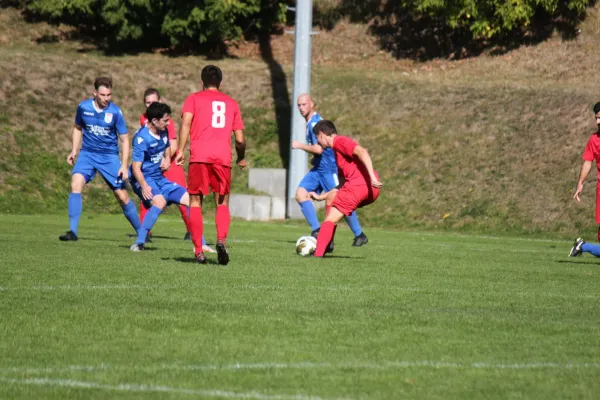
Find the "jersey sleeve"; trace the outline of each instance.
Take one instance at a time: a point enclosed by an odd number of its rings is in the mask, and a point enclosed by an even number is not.
[[[193,94],[188,96],[184,102],[181,113],[187,113],[185,112],[191,113],[195,113],[195,99]]]
[[[143,162],[144,160],[145,153],[147,149],[147,143],[140,134],[136,134],[134,137],[133,143],[133,147],[132,162]]]
[[[147,120],[147,118],[145,114],[142,114],[140,117],[140,127],[142,127],[146,124]]]
[[[117,113],[116,114],[116,118],[115,125],[117,132],[121,135],[126,134],[128,133],[128,129],[126,125],[125,119],[120,109],[119,109]]]
[[[337,136],[334,140],[332,148],[339,153],[348,157],[353,157],[354,150],[358,144],[353,140],[347,137],[341,136]]]
[[[169,123],[167,126],[168,134],[168,139],[171,140],[176,140],[177,138],[177,134],[175,124],[172,118],[170,118]]]
[[[243,130],[244,128],[243,119],[242,121],[241,112],[239,106],[236,102],[233,103],[234,107],[233,120],[232,126],[232,130]]]
[[[313,129],[317,122],[310,122],[307,126],[306,140],[308,144],[313,145],[318,143],[317,140],[316,136],[314,133],[314,129]]]
[[[585,148],[582,158],[585,161],[592,161],[596,158],[597,152],[596,146],[594,146],[593,135],[589,140]]]
[[[83,127],[84,125],[83,119],[82,117],[83,113],[82,106],[80,103],[77,108],[75,119],[75,124],[80,127]]]

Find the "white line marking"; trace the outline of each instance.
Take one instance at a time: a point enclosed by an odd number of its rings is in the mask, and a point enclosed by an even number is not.
[[[101,364],[97,366],[71,366],[52,368],[8,367],[0,369],[0,373],[52,374],[67,372],[98,372],[111,370],[116,371],[141,371],[151,373],[155,373],[159,371],[230,371],[253,370],[318,369],[390,369],[413,368],[433,368],[438,369],[442,368],[461,369],[513,369],[517,370],[536,369],[595,369],[600,368],[600,362],[574,363],[540,362],[519,363],[465,362],[439,361],[423,360],[421,361],[393,361],[378,363],[365,362],[349,363],[330,363],[300,362],[296,363],[274,362],[252,363],[180,365],[180,364],[148,366],[113,366],[106,364]]]
[[[96,389],[115,391],[136,392],[151,392],[178,393],[190,395],[195,395],[203,397],[216,397],[236,399],[282,400],[321,400],[321,397],[311,396],[302,394],[290,395],[271,395],[254,392],[237,392],[218,390],[192,389],[155,385],[125,383],[117,385],[102,384],[97,382],[81,381],[66,379],[38,378],[23,379],[5,378],[0,377],[0,382],[10,383],[14,384],[48,386],[57,386],[73,388]]]
[[[454,233],[445,233],[443,234],[431,232],[398,232],[407,234],[411,236],[446,236],[462,238],[471,238],[491,240],[510,240],[514,241],[537,242],[560,243],[565,243],[570,242],[567,240],[546,239],[538,238],[533,238],[511,237],[499,237],[487,235],[469,235]]]

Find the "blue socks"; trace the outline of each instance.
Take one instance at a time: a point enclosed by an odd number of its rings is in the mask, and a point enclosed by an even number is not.
[[[70,229],[76,236],[78,233],[78,225],[82,209],[82,200],[81,193],[70,193],[68,200],[68,207],[69,223]]]
[[[320,224],[318,220],[317,213],[312,201],[313,200],[308,200],[303,202],[299,203],[302,212],[310,226],[313,231],[320,228]]]
[[[130,200],[127,204],[123,205],[122,206],[123,212],[125,216],[136,231],[136,233],[139,229],[141,225],[140,219],[136,208],[134,203]]]
[[[150,231],[156,222],[162,210],[156,206],[152,206],[148,211],[140,228],[137,230],[138,234],[136,241],[137,244],[144,244],[146,240],[148,232]],[[128,203],[132,205],[132,202]]]
[[[348,225],[352,231],[355,237],[359,236],[363,232],[360,224],[358,220],[357,215],[355,211],[353,211],[351,215],[345,217],[346,221]]]
[[[587,243],[584,243],[581,248],[583,252],[587,252],[597,257],[600,257],[600,245]]]

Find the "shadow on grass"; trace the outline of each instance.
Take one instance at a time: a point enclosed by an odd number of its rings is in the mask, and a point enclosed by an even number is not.
[[[191,263],[199,265],[219,265],[217,261],[218,260],[212,260],[207,257],[206,264],[199,264],[196,259],[195,257],[175,257],[173,258],[161,258],[161,260],[166,261],[174,261],[182,263]]]
[[[142,251],[144,252],[147,251],[154,251],[159,250],[158,248],[154,247],[147,247],[147,244]],[[122,245],[118,246],[118,247],[126,249],[128,249],[132,246]]]

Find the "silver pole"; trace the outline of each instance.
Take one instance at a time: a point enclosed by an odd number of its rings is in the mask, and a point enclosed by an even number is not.
[[[311,59],[311,39],[312,17],[312,0],[298,0],[295,8],[296,16],[295,33],[294,72],[293,91],[291,105],[291,139],[305,142],[306,122],[297,109],[297,97],[303,93],[310,93]],[[290,155],[288,171],[287,206],[287,218],[303,218],[302,213],[295,199],[295,193],[301,180],[307,172],[308,156],[306,152],[299,150],[292,150],[290,142]]]

